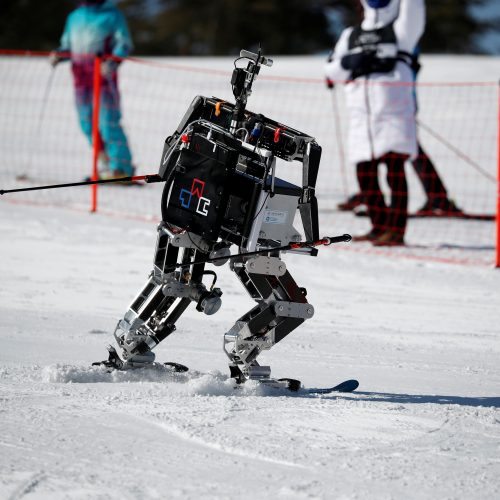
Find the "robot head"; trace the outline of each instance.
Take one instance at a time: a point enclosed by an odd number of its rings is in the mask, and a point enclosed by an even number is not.
[[[361,0],[364,11],[364,19],[362,23],[362,29],[369,30],[380,28],[386,26],[394,21],[398,17],[400,4],[400,0]]]

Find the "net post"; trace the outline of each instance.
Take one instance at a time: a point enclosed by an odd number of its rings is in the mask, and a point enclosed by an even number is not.
[[[496,254],[495,267],[500,269],[500,82],[499,80],[498,93],[498,113],[497,136],[497,160],[498,164],[497,181],[497,199],[496,222]]]
[[[101,68],[102,57],[100,55],[96,55],[94,61],[93,101],[92,130],[93,158],[92,171],[91,180],[95,181],[98,180],[98,159],[101,147],[101,142],[99,130],[100,100],[101,87],[102,83]],[[91,212],[97,212],[97,193],[98,185],[94,183],[91,187]]]

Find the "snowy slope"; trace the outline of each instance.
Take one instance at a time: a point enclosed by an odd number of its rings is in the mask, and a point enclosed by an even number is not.
[[[235,391],[227,377],[226,359],[221,348],[223,332],[253,304],[227,269],[222,270],[219,282],[224,292],[221,312],[208,318],[190,308],[178,324],[178,331],[158,348],[158,359],[179,361],[192,367],[192,375],[174,377],[163,371],[109,375],[88,367],[92,361],[103,359],[115,323],[146,278],[150,268],[155,238],[154,224],[0,202],[0,231],[2,235],[0,306],[0,427],[0,499],[26,498],[214,498],[497,498],[500,493],[500,411],[499,328],[500,274],[493,269],[425,263],[347,252],[346,245],[322,250],[318,259],[287,255],[287,264],[300,285],[306,285],[316,316],[261,358],[271,364],[274,375],[300,378],[307,387],[329,385],[354,376],[362,383],[356,394],[303,398],[250,385]]]

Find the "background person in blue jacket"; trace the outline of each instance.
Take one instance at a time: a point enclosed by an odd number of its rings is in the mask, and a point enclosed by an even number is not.
[[[94,60],[96,55],[126,57],[130,52],[133,46],[128,27],[124,16],[113,4],[110,0],[89,0],[82,2],[67,18],[60,46],[51,56],[51,62],[54,66],[59,62],[70,57],[72,64],[77,109],[81,128],[92,146],[92,123]],[[101,98],[99,124],[100,140],[100,178],[120,177],[133,175],[134,171],[131,160],[131,155],[127,139],[120,122],[121,118],[120,101],[117,79],[118,62],[111,59],[104,59],[101,70],[102,76]]]

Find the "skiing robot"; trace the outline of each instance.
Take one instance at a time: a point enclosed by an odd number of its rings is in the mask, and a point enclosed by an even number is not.
[[[108,346],[109,359],[98,363],[112,369],[124,369],[149,365],[155,361],[153,349],[175,331],[177,321],[192,302],[201,313],[212,315],[220,309],[222,291],[215,287],[217,276],[214,271],[205,269],[207,264],[222,265],[227,263],[257,304],[240,318],[224,335],[223,347],[228,358],[231,377],[239,384],[249,380],[256,380],[272,386],[298,390],[301,382],[293,379],[272,379],[270,366],[261,366],[256,359],[263,350],[268,350],[314,314],[313,305],[308,302],[306,289],[297,285],[280,256],[283,251],[299,252],[308,256],[317,256],[316,246],[351,240],[349,235],[320,239],[315,188],[320,162],[321,148],[312,137],[261,115],[246,111],[246,104],[254,81],[262,65],[272,66],[272,59],[243,50],[236,61],[244,61],[242,68],[236,64],[231,80],[235,105],[214,97],[196,96],[174,133],[166,139],[158,175],[149,181],[165,182],[161,203],[162,220],[159,225],[153,269],[148,280],[117,325],[114,334],[118,349]],[[292,184],[277,177],[277,159],[302,164],[302,186]],[[306,242],[292,224],[298,210]],[[181,364],[165,363],[178,372],[188,369]],[[235,255],[229,251],[233,244],[239,249]]]

